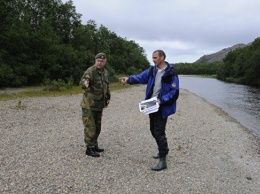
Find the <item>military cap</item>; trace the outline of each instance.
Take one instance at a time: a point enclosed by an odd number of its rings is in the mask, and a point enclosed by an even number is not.
[[[95,57],[95,59],[99,58],[104,59],[106,59],[106,54],[104,53],[98,53]]]

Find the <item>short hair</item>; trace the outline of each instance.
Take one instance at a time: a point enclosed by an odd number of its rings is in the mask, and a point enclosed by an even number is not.
[[[158,53],[160,57],[163,56],[165,60],[166,56],[166,55],[164,51],[162,50],[156,50],[152,53],[154,54],[155,52],[159,52]]]

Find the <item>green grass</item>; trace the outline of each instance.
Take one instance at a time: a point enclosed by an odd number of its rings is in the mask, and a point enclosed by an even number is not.
[[[80,86],[73,86],[69,88],[63,87],[61,87],[60,90],[54,91],[46,91],[45,92],[44,87],[38,87],[33,89],[29,87],[27,88],[23,88],[25,91],[14,93],[4,93],[0,94],[0,101],[12,100],[20,98],[37,97],[44,96],[48,97],[65,95],[69,95],[82,94],[82,90]],[[132,87],[128,84],[124,85],[120,82],[118,81],[119,82],[114,82],[110,83],[110,90],[113,91],[124,89],[130,87]]]
[[[23,110],[27,108],[27,107],[24,103],[23,105],[21,101],[22,100],[18,101],[17,105],[13,107],[11,107],[12,109],[21,110],[19,109]]]

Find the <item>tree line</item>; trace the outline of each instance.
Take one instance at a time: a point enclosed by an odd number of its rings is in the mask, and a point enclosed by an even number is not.
[[[233,51],[229,52],[223,60],[223,61],[214,62],[210,63],[179,63],[174,65],[179,74],[192,75],[214,75],[218,79],[225,81],[232,82],[249,85],[253,85],[260,86],[260,38],[256,38],[252,43],[242,48],[238,48]]]
[[[94,20],[90,20],[84,25],[81,21],[81,14],[77,13],[72,1],[64,3],[60,0],[0,0],[0,5],[1,9],[0,16],[0,23],[1,27],[0,32],[0,87],[13,87],[33,85],[38,85],[43,83],[47,80],[58,80],[69,81],[78,84],[80,78],[85,70],[94,63],[94,56],[99,52],[105,52],[108,58],[108,62],[106,66],[112,77],[117,74],[130,74],[139,73],[150,66],[143,48],[133,41],[119,36],[102,25],[98,27]]]

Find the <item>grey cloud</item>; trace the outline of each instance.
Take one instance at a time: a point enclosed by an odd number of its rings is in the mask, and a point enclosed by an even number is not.
[[[82,20],[84,23],[90,19],[95,20],[98,25],[103,25],[123,38],[134,40],[142,40],[142,42],[155,41],[177,41],[181,43],[193,45],[192,48],[180,49],[170,49],[169,52],[180,60],[184,56],[183,60],[188,60],[186,56],[190,56],[190,60],[199,58],[202,54],[213,51],[216,52],[220,49],[240,43],[247,43],[252,42],[255,38],[260,36],[260,15],[259,13],[260,1],[256,0],[232,0],[228,1],[224,0],[196,0],[192,1],[188,0],[169,0],[159,1],[145,0],[141,1],[133,0],[114,0],[108,1],[104,0],[94,1],[74,1],[77,11],[83,15]],[[147,52],[147,57],[159,45],[149,45],[149,48],[141,45]]]

